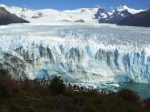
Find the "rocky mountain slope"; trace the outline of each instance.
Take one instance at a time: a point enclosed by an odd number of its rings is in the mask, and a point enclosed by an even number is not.
[[[139,26],[150,27],[150,10],[146,10],[148,11],[145,11],[135,14],[123,19],[123,20],[118,23],[118,25],[122,25],[135,26]]]
[[[0,7],[0,25],[5,25],[13,23],[27,23],[29,22],[21,18],[16,16],[17,15],[12,14],[5,9],[6,8]]]
[[[137,10],[130,8],[129,8],[125,5],[126,6],[121,6],[116,8],[115,10],[111,10],[110,12],[107,12],[103,9],[98,9],[97,13],[95,15],[95,19],[98,19],[99,23],[111,23],[115,24],[119,22],[123,19],[133,14],[143,11],[144,10]]]

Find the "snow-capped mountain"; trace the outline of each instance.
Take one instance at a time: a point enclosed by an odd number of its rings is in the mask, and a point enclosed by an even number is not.
[[[25,8],[15,7],[10,7],[3,5],[1,5],[1,6],[6,8],[10,13],[15,14],[18,16],[23,18],[31,22],[32,23],[42,24],[46,23],[57,24],[65,22],[66,23],[73,23],[77,24],[79,22],[84,23],[92,23],[90,24],[94,23],[98,23],[98,21],[93,19],[94,18],[94,14],[96,13],[98,8],[84,8],[73,10],[66,10],[62,11],[51,9],[34,10],[29,9]]]
[[[107,18],[109,15],[104,9],[99,8],[97,11],[97,13],[95,15],[95,19],[99,19],[98,20]]]
[[[123,5],[125,6],[120,6],[116,8],[116,11],[121,12],[127,10],[129,13],[134,14],[144,11],[143,9],[136,10],[132,8],[127,7],[129,6]]]
[[[125,5],[126,6],[121,6],[116,8],[115,10],[111,10],[110,12],[106,12],[106,11],[102,9],[98,9],[97,13],[95,15],[95,19],[98,19],[99,21],[99,23],[117,23],[121,21],[123,19],[131,15],[138,13],[142,11],[145,11],[143,10],[137,10],[130,8]]]
[[[64,23],[67,24],[77,24],[81,23],[88,24],[107,23],[117,23],[124,18],[132,14],[138,13],[139,12],[144,10],[137,10],[129,8],[126,6],[122,6],[118,7],[114,10],[109,11],[111,12],[107,12],[103,9],[99,8],[82,8],[74,10],[65,10],[61,11],[52,9],[48,9],[34,10],[26,8],[14,7],[9,7],[2,4],[0,6],[3,7],[9,11],[10,13],[15,14],[20,17],[25,19],[31,22],[31,23],[42,24],[49,24],[47,23],[54,24]]]

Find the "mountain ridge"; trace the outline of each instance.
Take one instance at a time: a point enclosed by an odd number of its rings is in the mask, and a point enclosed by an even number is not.
[[[127,7],[126,5],[118,7],[114,10],[109,11],[105,11],[104,9],[98,8],[80,8],[73,10],[64,10],[46,9],[34,10],[26,8],[16,7],[15,6],[9,7],[5,5],[1,4],[0,6],[3,7],[4,7],[11,13],[17,15],[17,16],[27,20],[34,24],[45,24],[43,23],[56,24],[60,23],[69,24],[91,24],[108,23],[112,23],[116,24],[117,23],[124,18],[130,15],[143,11],[144,10],[137,10]],[[103,10],[104,12],[101,12],[100,14],[99,10]],[[81,21],[82,20],[84,21]],[[77,21],[79,22],[76,22]]]

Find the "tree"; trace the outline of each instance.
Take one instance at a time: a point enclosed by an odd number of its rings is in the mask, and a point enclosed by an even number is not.
[[[63,94],[65,91],[66,87],[62,79],[60,78],[62,77],[54,76],[51,81],[49,86],[51,90],[54,95],[57,94]]]

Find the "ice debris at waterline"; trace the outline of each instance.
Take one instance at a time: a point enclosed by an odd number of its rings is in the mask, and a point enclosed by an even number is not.
[[[147,83],[150,82],[150,45],[149,47],[150,39],[150,32],[145,28],[120,27],[112,25],[88,26],[55,26],[21,25],[10,25],[6,27],[1,27],[0,34],[0,68],[6,69],[12,74],[14,78],[18,79],[27,77],[31,79],[38,78],[48,78],[54,75],[58,75],[62,77],[66,82],[79,83],[100,84],[100,82],[115,83],[121,82],[132,81],[143,83]]]

